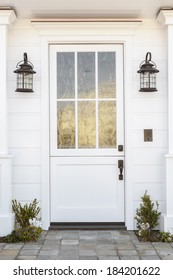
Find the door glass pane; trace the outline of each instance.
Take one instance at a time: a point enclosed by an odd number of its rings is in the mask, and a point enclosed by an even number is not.
[[[77,52],[77,59],[75,59],[75,52],[57,52],[57,149],[74,149],[78,147],[80,149],[94,149],[97,147],[103,149],[116,148],[116,100],[116,73],[115,69],[116,61],[116,52]],[[98,71],[96,71],[95,60],[98,54]],[[98,89],[98,97],[96,97],[96,89]],[[99,141],[96,143],[96,138]],[[75,133],[77,138],[75,140]],[[96,78],[96,72],[98,76]],[[75,113],[75,107],[77,110]],[[74,101],[68,99],[73,99]]]
[[[99,98],[115,98],[116,94],[115,72],[115,52],[99,52],[98,55],[98,94]]]
[[[78,98],[95,98],[95,53],[93,52],[78,52],[77,56],[78,66],[77,70],[78,76]]]
[[[58,149],[75,148],[75,103],[73,102],[65,102],[61,101],[63,102],[57,102],[57,147]]]
[[[79,148],[95,148],[96,146],[96,125],[95,106],[95,102],[87,101],[80,101],[82,102],[78,102],[78,144]]]
[[[116,102],[114,101],[100,101],[99,104],[98,110],[99,116],[98,114],[99,130],[99,148],[115,148],[116,146]]]
[[[75,79],[74,60],[74,54],[73,52],[69,52],[65,53],[66,52],[59,52],[61,53],[57,53],[57,98],[59,99],[74,98],[75,96]]]

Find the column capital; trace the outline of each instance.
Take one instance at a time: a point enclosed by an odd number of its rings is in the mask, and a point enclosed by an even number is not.
[[[10,9],[4,9],[0,7],[0,25],[11,25],[17,18],[15,13],[14,10],[9,8]]]
[[[169,9],[162,9],[159,13],[157,17],[157,20],[163,25],[173,25],[173,8]]]

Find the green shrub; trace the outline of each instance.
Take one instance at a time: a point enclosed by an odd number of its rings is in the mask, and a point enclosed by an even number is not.
[[[12,207],[14,214],[15,212],[15,217],[16,229],[12,231],[13,232],[5,237],[5,242],[9,243],[22,242],[36,242],[38,239],[42,231],[41,224],[39,220],[37,220],[37,216],[41,210],[36,199],[34,199],[34,201],[28,205],[27,203],[23,206],[18,202],[16,200],[12,200]]]
[[[135,219],[137,220],[137,224],[138,234],[142,239],[144,241],[150,241],[153,229],[155,229],[159,224],[159,217],[161,213],[159,212],[158,211],[159,204],[156,200],[156,207],[154,204],[151,200],[150,196],[147,193],[147,191],[145,191],[145,194],[141,197],[142,201],[139,208],[138,207],[136,211],[136,215]]]
[[[39,227],[31,226],[26,227],[28,228],[20,228],[17,232],[17,236],[19,237],[20,241],[25,242],[36,242],[38,239],[42,231],[43,230]]]
[[[23,207],[20,202],[17,202],[17,200],[12,200],[12,209],[15,214],[15,220],[18,225],[23,228],[25,228],[29,226],[30,224],[29,220],[34,220],[32,219],[36,218],[40,211],[41,210],[39,206],[38,208],[38,203],[36,199],[34,199],[34,201],[28,205],[29,204],[25,204]]]
[[[172,242],[173,242],[173,235],[170,234],[170,232],[160,232],[160,241],[163,242],[167,242],[165,243]]]
[[[13,231],[11,234],[6,236],[5,238],[5,242],[9,243],[22,242],[36,242],[38,239],[42,231],[41,227],[29,226],[25,228],[18,228],[18,229]]]
[[[20,242],[19,238],[18,238],[16,230],[13,230],[12,233],[6,236],[5,235],[4,242],[9,243],[13,243]]]

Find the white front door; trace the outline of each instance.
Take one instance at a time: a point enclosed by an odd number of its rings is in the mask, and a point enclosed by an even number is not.
[[[124,171],[122,167],[124,164],[124,153],[122,149],[124,145],[123,102],[123,45],[119,44],[113,45],[50,45],[50,157],[51,175],[50,179],[51,183],[51,222],[124,222]]]

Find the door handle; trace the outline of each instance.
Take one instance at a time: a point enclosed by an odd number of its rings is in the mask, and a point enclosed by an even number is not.
[[[123,160],[118,160],[118,167],[120,172],[119,176],[119,180],[123,180],[123,166],[124,168]]]

